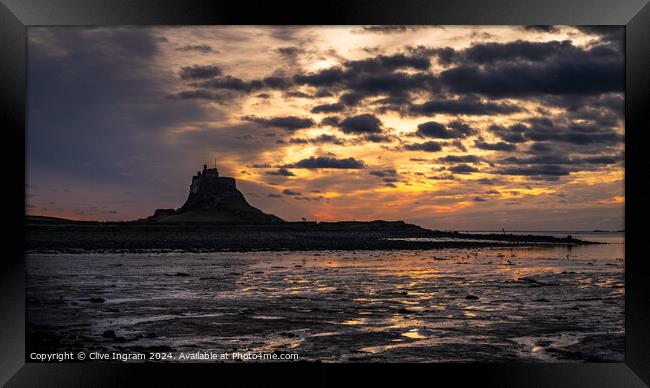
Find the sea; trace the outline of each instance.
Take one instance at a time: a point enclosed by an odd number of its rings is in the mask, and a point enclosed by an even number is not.
[[[502,248],[481,248],[404,251],[212,252],[153,251],[145,253],[26,254],[27,351],[36,353],[70,351],[91,354],[146,355],[145,359],[118,357],[120,362],[291,362],[295,360],[329,362],[624,362],[624,269],[624,233],[564,232],[518,232],[522,233],[571,237],[605,244],[575,246],[542,244]],[[189,354],[214,356],[189,358]]]

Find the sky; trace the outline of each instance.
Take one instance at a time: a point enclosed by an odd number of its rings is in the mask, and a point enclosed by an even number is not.
[[[27,214],[86,220],[130,220],[149,216],[158,208],[179,208],[187,197],[192,176],[205,164],[218,167],[221,175],[233,177],[250,204],[287,220],[403,220],[439,230],[616,230],[624,228],[624,27],[566,26],[195,26],[191,27],[28,27]]]

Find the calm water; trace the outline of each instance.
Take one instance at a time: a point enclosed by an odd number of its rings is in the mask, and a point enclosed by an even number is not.
[[[27,285],[28,351],[55,350],[141,352],[156,350],[175,352],[296,352],[301,360],[409,362],[466,361],[605,361],[622,362],[624,358],[624,254],[623,235],[598,235],[591,237],[613,244],[577,247],[549,247],[415,251],[223,253],[89,254],[65,255],[30,254],[27,258]],[[106,334],[111,329],[116,336]]]

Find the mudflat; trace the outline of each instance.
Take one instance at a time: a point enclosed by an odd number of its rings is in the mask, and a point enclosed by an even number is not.
[[[171,357],[160,361],[183,362],[182,353],[201,352],[229,353],[236,352],[291,353],[303,361],[424,362],[559,362],[622,362],[624,358],[624,278],[623,245],[584,245],[571,248],[567,245],[501,248],[444,249],[428,251],[211,252],[36,254],[27,255],[27,352],[92,351],[146,354],[163,352]]]

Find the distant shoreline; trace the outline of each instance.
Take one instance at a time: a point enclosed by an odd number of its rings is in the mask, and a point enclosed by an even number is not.
[[[535,233],[566,234],[620,233],[625,233],[625,230],[602,230],[598,229],[588,230],[542,230],[524,229],[520,230],[500,229],[441,229],[442,232],[457,233],[486,234],[512,234]],[[25,220],[28,225],[35,224],[72,224],[95,225],[121,225],[146,224],[143,219],[127,221],[110,221],[88,220],[76,220],[50,216],[30,215],[26,215]],[[334,224],[349,223],[368,224],[373,222],[398,223],[419,227],[418,225],[408,224],[403,221],[354,221],[287,221],[283,224],[292,225]],[[189,223],[184,225],[203,225],[210,226],[229,225],[225,223]],[[178,225],[176,224],[170,224],[160,223],[157,225]],[[247,225],[245,224],[229,224],[232,225]],[[271,224],[275,226],[280,224]]]
[[[573,238],[536,235],[505,234],[501,232],[477,234],[430,230],[400,221],[342,222],[260,224],[256,225],[234,224],[170,224],[62,222],[45,222],[41,219],[27,219],[26,232],[26,246],[28,252],[59,253],[96,252],[131,252],[165,250],[176,250],[201,252],[216,251],[300,251],[333,250],[415,250],[552,245],[575,245],[598,244]]]

